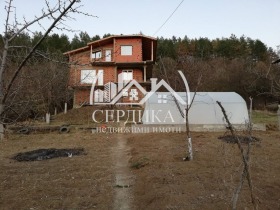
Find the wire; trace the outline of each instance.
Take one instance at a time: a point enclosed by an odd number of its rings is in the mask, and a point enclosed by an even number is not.
[[[185,0],[182,0],[179,4],[171,14],[166,20],[157,30],[153,35],[153,36],[158,33],[161,29],[168,21],[173,15],[181,5],[184,1]]]

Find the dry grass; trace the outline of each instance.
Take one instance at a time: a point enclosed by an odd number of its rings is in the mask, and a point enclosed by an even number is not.
[[[216,133],[193,133],[194,161],[188,162],[181,161],[184,155],[186,150],[185,134],[160,134],[156,135],[152,134],[147,134],[144,139],[139,136],[129,138],[129,144],[132,149],[132,163],[144,157],[149,160],[148,164],[138,170],[134,170],[138,181],[134,187],[136,198],[135,205],[140,209],[231,209],[231,199],[243,168],[239,150],[236,144],[229,144],[217,139],[220,134]],[[254,189],[259,202],[259,209],[279,209],[280,205],[280,178],[278,174],[280,171],[280,167],[277,163],[280,157],[279,151],[280,145],[278,133],[269,132],[265,133],[257,133],[256,135],[264,140],[260,143],[253,144],[252,159],[252,173]],[[246,183],[237,209],[252,208],[247,184]]]
[[[237,144],[229,144],[217,138],[225,133],[192,133],[193,137],[194,161],[182,161],[186,153],[186,137],[185,133],[131,134],[107,134],[93,134],[88,130],[82,130],[72,127],[70,133],[62,134],[55,132],[43,134],[18,135],[10,134],[8,138],[0,143],[0,210],[17,209],[32,210],[41,209],[113,209],[117,198],[116,192],[126,190],[131,194],[131,209],[215,209],[231,209],[231,197],[238,182],[243,168]],[[280,167],[279,163],[280,155],[279,131],[268,131],[266,132],[254,132],[253,135],[263,141],[254,143],[252,151],[251,166],[254,190],[258,199],[259,209],[280,209]],[[15,154],[41,148],[84,148],[87,155],[51,159],[42,161],[20,162],[11,159]],[[112,153],[116,150],[120,138],[127,139],[120,156],[130,158],[129,163],[125,166],[126,170],[131,172],[135,178],[133,185],[128,188],[123,188],[116,187],[116,175],[117,161]],[[71,110],[67,115],[61,114],[56,117],[56,124],[80,124],[84,126],[93,126],[90,121],[93,107],[87,107],[79,110]],[[252,209],[246,183],[238,203],[238,209]]]
[[[16,135],[1,143],[0,162],[1,166],[0,179],[0,189],[1,193],[0,202],[1,209],[83,209],[92,209],[95,207],[102,209],[110,208],[110,200],[112,200],[112,187],[113,183],[111,167],[112,166],[109,151],[105,149],[110,147],[111,142],[107,141],[105,137],[99,137],[81,132],[73,132],[70,134],[65,134],[61,135],[53,133],[49,134],[38,134],[22,136]],[[52,159],[50,160],[23,162],[18,162],[9,158],[17,153],[42,148],[55,148],[68,148],[81,147],[85,148],[87,155]]]
[[[69,134],[55,134],[11,135],[8,140],[1,142],[0,161],[0,190],[1,194],[0,201],[1,209],[112,209],[116,190],[122,190],[115,187],[115,162],[111,153],[117,142],[114,134],[93,134],[86,132],[72,130]],[[186,149],[185,134],[180,134],[121,134],[120,138],[127,138],[127,145],[130,150],[124,150],[124,154],[131,156],[130,163],[127,168],[132,171],[136,178],[129,191],[133,194],[132,209],[230,209],[231,197],[234,189],[237,184],[242,167],[239,152],[235,144],[229,144],[217,139],[222,133],[193,133],[194,161],[186,162],[182,160]],[[255,133],[255,135],[263,140],[253,146],[252,163],[252,176],[256,194],[259,200],[260,209],[279,209],[280,179],[279,152],[280,144],[278,140],[280,136],[278,132]],[[67,148],[84,147],[87,155],[83,156],[67,157],[41,161],[19,162],[9,159],[16,153],[42,148]],[[239,203],[239,208],[251,207],[246,184]],[[137,163],[142,167],[134,167]]]
[[[277,115],[278,114],[274,112],[264,111],[256,110],[252,112],[252,117],[253,123],[258,123],[273,124],[277,124],[278,120]]]

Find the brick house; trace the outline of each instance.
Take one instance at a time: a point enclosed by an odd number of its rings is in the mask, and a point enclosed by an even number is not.
[[[121,78],[124,81],[136,80],[144,89],[148,91],[150,87],[150,79],[152,76],[152,69],[155,62],[156,54],[157,41],[155,38],[142,35],[114,35],[109,37],[88,43],[87,46],[66,52],[64,55],[68,56],[69,62],[71,63],[70,72],[69,85],[74,91],[74,102],[73,100],[74,107],[89,103],[90,89],[91,89],[94,76],[99,75],[99,77],[96,83],[96,88],[103,89],[104,91],[104,86],[110,82],[117,84]],[[125,96],[120,100],[128,100],[129,96]],[[144,96],[139,93],[139,100]]]

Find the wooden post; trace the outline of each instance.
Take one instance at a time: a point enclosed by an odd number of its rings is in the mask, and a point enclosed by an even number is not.
[[[252,120],[252,108],[253,98],[251,97],[249,97],[250,101],[249,117],[249,129],[250,133],[251,133],[253,125]]]
[[[154,53],[153,41],[151,41],[151,61],[153,61]]]
[[[2,123],[0,123],[0,140],[3,140],[4,138],[4,124]]]
[[[64,112],[65,115],[67,112],[67,103],[65,103]]]
[[[57,107],[55,107],[54,114],[55,115],[57,115]]]
[[[3,122],[0,122],[0,140],[3,140],[5,136],[5,127]],[[4,110],[4,105],[2,104],[0,104],[0,114],[2,114]]]
[[[46,113],[46,123],[49,124],[50,124],[50,113]]]
[[[144,79],[143,77],[145,83],[146,81],[146,65],[144,65]]]
[[[280,105],[278,105],[278,109],[277,113],[278,119],[278,130],[280,130]]]

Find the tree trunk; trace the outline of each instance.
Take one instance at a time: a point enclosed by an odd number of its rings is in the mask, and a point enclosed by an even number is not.
[[[72,9],[72,6],[79,0],[71,0],[68,5],[61,5],[57,8],[52,10],[48,7],[49,11],[47,14],[43,12],[42,16],[37,17],[32,21],[26,23],[19,29],[15,31],[10,31],[9,26],[9,20],[11,12],[12,4],[12,0],[7,2],[8,5],[6,9],[7,13],[7,16],[5,24],[5,30],[3,38],[2,36],[4,47],[3,52],[0,59],[1,60],[0,71],[0,138],[3,139],[4,137],[4,128],[5,130],[3,119],[4,106],[6,103],[8,95],[15,80],[22,69],[22,68],[38,47],[57,24],[66,14],[67,16],[67,12],[72,10],[73,13],[80,13],[76,9]],[[41,38],[38,41],[31,49],[23,59],[19,66],[15,70],[10,80],[11,81],[5,81],[5,85],[4,82],[3,75],[8,70],[4,68],[6,68],[8,52],[11,43],[15,37],[25,30],[30,26],[40,20],[49,17],[54,18],[52,23]],[[52,15],[55,13],[59,11],[60,13],[56,18]]]
[[[187,156],[185,160],[189,160],[189,161],[193,160],[193,154],[192,145],[192,141],[189,125],[188,113],[189,111],[189,107],[187,104],[186,113],[186,129],[187,135],[188,147]]]
[[[3,121],[2,116],[4,109],[4,105],[2,104],[0,104],[0,117],[1,115],[0,120],[0,140],[3,140],[5,136],[4,133],[5,135],[5,130]]]
[[[0,69],[0,140],[3,140],[5,136],[5,129],[4,125],[3,120],[4,104],[3,100],[4,94],[4,83],[3,79],[4,71],[6,65],[8,52],[9,43],[8,42],[5,37],[4,39],[3,37],[4,43],[4,49],[3,51],[1,64]]]

